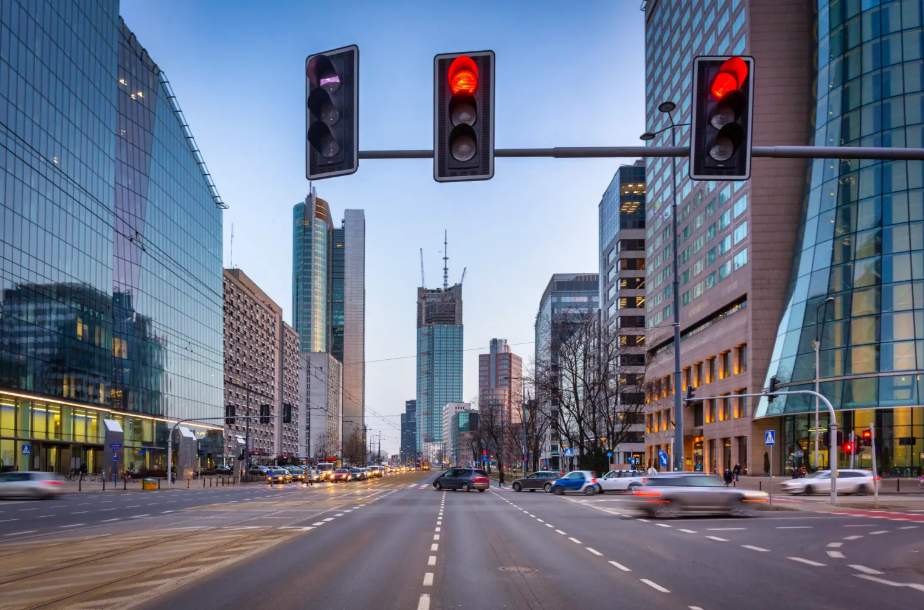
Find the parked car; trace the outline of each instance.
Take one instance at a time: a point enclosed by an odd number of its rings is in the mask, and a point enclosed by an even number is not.
[[[54,473],[24,471],[26,472],[8,472],[0,474],[0,497],[39,499],[54,498],[62,492],[62,479]]]
[[[268,469],[266,473],[267,480],[269,484],[280,483],[290,483],[293,479],[291,474],[287,470],[280,468],[276,469]]]
[[[603,493],[611,491],[633,491],[634,489],[643,485],[647,476],[645,472],[636,470],[618,470],[614,471],[610,471],[599,480],[600,485]]]
[[[345,468],[341,468],[335,470],[331,476],[330,480],[335,483],[340,482],[349,482],[353,480],[352,474],[350,469]]]
[[[534,491],[541,489],[547,492],[551,491],[555,480],[561,477],[565,473],[556,471],[538,471],[530,474],[525,477],[516,480],[511,484],[514,491],[519,492],[523,490]]]
[[[659,518],[673,518],[687,513],[704,514],[729,514],[735,516],[751,516],[768,501],[768,493],[726,486],[723,478],[715,475],[692,474],[683,475],[646,477],[645,485],[635,489],[632,494],[639,500],[638,507],[651,516]]]
[[[248,475],[258,477],[266,476],[267,468],[260,466],[255,465],[251,465],[247,473]]]
[[[467,468],[454,468],[446,471],[442,474],[433,482],[433,486],[438,490],[446,489],[454,491],[457,489],[468,492],[471,489],[476,489],[480,492],[483,492],[489,488],[490,482],[488,475],[484,470]]]
[[[601,488],[595,472],[591,471],[573,471],[556,480],[555,480],[552,486],[552,493],[558,495],[562,495],[568,492],[579,492],[585,495],[593,495],[600,492]]]
[[[802,478],[787,480],[780,485],[786,493],[811,495],[816,494],[826,494],[831,492],[830,470],[821,470]],[[865,495],[874,491],[873,475],[871,471],[859,469],[846,469],[837,471],[837,493]]]

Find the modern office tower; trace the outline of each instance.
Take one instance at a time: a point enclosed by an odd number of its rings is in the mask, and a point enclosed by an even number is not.
[[[36,1],[4,2],[0,17],[3,46],[16,48],[15,61],[5,52],[0,59],[0,158],[0,270],[0,469],[66,472],[86,464],[91,472],[132,467],[139,471],[166,467],[166,428],[182,418],[198,438],[203,467],[223,461],[222,425],[211,418],[223,416],[222,203],[167,78],[119,16],[117,2]],[[121,447],[113,450],[105,432],[121,427]]]
[[[569,326],[574,325],[575,320],[587,315],[596,315],[599,310],[599,277],[598,273],[573,274],[553,274],[540,300],[539,307],[534,326],[535,340],[535,360],[537,368],[547,370],[551,374],[556,374],[558,363],[560,346],[569,336]],[[541,409],[551,418],[541,452],[540,458],[546,468],[560,468],[561,449],[557,400],[550,403]]]
[[[459,403],[447,403],[443,409],[443,433],[442,435],[444,447],[444,457],[454,463],[453,458],[456,448],[453,441],[457,439],[452,424],[453,416],[464,411],[471,411],[472,403],[457,402]]]
[[[234,424],[225,423],[226,452],[233,455],[238,435],[246,440],[249,430],[249,447],[251,462],[271,462],[280,456],[299,456],[298,441],[299,415],[297,411],[297,372],[298,366],[297,335],[291,327],[283,321],[283,310],[240,269],[234,268],[223,271],[224,315],[224,383],[226,408],[233,407],[236,416],[261,416],[261,406],[268,406],[271,420],[265,423],[257,419],[236,419]],[[293,408],[292,422],[284,425],[281,416],[286,403]]]
[[[417,288],[417,436],[416,440],[418,453],[423,453],[424,443],[443,443],[443,407],[450,402],[462,402],[463,370],[462,352],[463,348],[462,285],[457,283],[451,287],[445,286],[441,289]]]
[[[293,209],[293,327],[300,336],[300,352],[323,352],[329,349],[329,306],[331,239],[331,217],[328,203],[316,195],[313,188],[303,203],[296,204]]]
[[[401,444],[400,449],[401,463],[406,464],[408,461],[416,459],[417,453],[417,448],[416,437],[417,433],[416,416],[416,400],[406,400],[405,412],[401,414]]]
[[[625,387],[637,389],[644,386],[645,366],[645,315],[646,311],[645,268],[646,233],[645,226],[645,163],[640,160],[631,165],[623,165],[616,172],[599,205],[599,255],[600,311],[601,323],[612,332],[607,336],[618,337],[621,382]],[[625,415],[639,421],[627,433],[626,441],[614,448],[612,463],[641,465],[645,460],[644,415],[637,412],[637,402],[629,401],[632,413]],[[622,393],[618,399],[622,404],[622,396],[636,396],[636,392]]]
[[[649,158],[646,167],[646,298],[649,404],[646,462],[656,462],[658,449],[673,455],[674,392],[694,386],[700,396],[720,396],[683,411],[684,469],[714,472],[739,464],[746,473],[763,474],[763,430],[771,426],[769,421],[753,419],[755,401],[735,396],[762,390],[784,306],[805,294],[791,292],[789,278],[796,244],[814,243],[815,236],[798,241],[806,183],[805,160],[754,158],[748,182],[690,181],[687,159]],[[661,0],[646,2],[646,131],[655,133],[671,125],[667,115],[658,109],[663,102],[674,102],[673,121],[678,125],[691,122],[692,57],[699,55],[747,55],[755,58],[755,111],[751,121],[754,144],[766,146],[803,144],[813,124],[860,105],[860,79],[855,88],[831,90],[831,115],[820,107],[817,117],[808,115],[816,85],[820,96],[833,82],[827,76],[847,80],[860,72],[859,50],[832,62],[827,71],[811,74],[816,54],[846,53],[847,27],[828,46],[812,49],[813,2],[801,0],[751,0],[747,2],[723,0]],[[681,382],[674,384],[673,273],[679,273]],[[657,147],[672,144],[670,127],[650,142]],[[838,171],[826,170],[825,201],[833,201],[830,179],[838,177]],[[689,143],[689,127],[678,127],[675,133],[677,145]],[[837,225],[826,220],[826,227],[813,220],[812,229],[824,236]],[[799,266],[814,265],[815,249],[803,255]],[[883,61],[877,45],[875,69],[878,76]],[[675,194],[678,234],[672,233]],[[679,268],[673,267],[675,237]],[[858,182],[844,173],[842,178],[856,187]],[[859,6],[860,2],[843,2],[838,6]],[[812,176],[821,185],[822,170]]]
[[[326,352],[302,352],[300,356],[300,362],[298,370],[299,406],[300,411],[305,413],[304,426],[299,429],[300,445],[304,447],[303,455],[316,460],[325,461],[329,457],[342,458],[343,438],[343,416],[342,363],[332,355]]]
[[[478,431],[479,421],[479,414],[478,410],[467,408],[453,413],[449,421],[448,448],[447,457],[453,465],[464,465],[480,460],[480,456],[475,456],[476,443],[471,442],[471,433]]]
[[[479,354],[479,408],[482,413],[492,413],[490,420],[507,424],[522,422],[523,381],[522,376],[522,358],[511,352],[506,339],[493,339],[490,341],[489,354]]]

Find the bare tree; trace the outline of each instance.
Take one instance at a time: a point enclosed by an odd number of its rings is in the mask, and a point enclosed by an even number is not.
[[[344,439],[343,446],[343,454],[342,459],[344,463],[355,464],[361,464],[364,460],[366,453],[366,449],[362,434],[360,430],[354,428],[350,434]]]

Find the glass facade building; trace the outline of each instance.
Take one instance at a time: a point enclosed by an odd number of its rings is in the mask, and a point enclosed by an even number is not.
[[[326,201],[318,197],[313,189],[305,200],[295,205],[293,209],[293,326],[300,335],[300,352],[322,352],[328,350],[328,292],[329,288],[331,229],[330,210]]]
[[[839,429],[859,433],[874,422],[879,440],[878,459],[884,473],[907,475],[920,473],[924,451],[924,187],[924,169],[920,161],[816,160],[808,163],[801,219],[790,284],[768,373],[794,389],[813,389],[815,374],[815,341],[820,341],[820,390],[839,411]],[[814,130],[809,143],[820,146],[923,147],[924,143],[924,40],[922,33],[922,8],[920,0],[820,0],[815,3]],[[828,416],[823,404],[818,430],[814,420],[814,400],[804,395],[760,401],[757,417],[781,416],[785,465],[813,464],[814,438],[827,430]],[[870,450],[857,457],[862,468],[870,466]],[[820,465],[829,464],[828,450],[821,448]],[[840,465],[849,464],[849,457],[840,452]]]
[[[124,430],[123,465],[151,469],[165,464],[166,419],[222,416],[223,389],[222,296],[222,204],[166,78],[118,15],[117,1],[55,2],[10,0],[0,5],[0,328],[0,458],[4,469],[64,471],[87,464],[92,472],[101,467],[103,419],[116,420]],[[202,433],[201,447],[214,458],[222,454],[221,427],[202,423],[190,427]]]
[[[416,460],[417,454],[417,449],[416,436],[417,432],[416,419],[416,400],[408,400],[405,404],[405,412],[401,414],[400,420],[401,424],[401,438],[400,455],[401,463],[405,464],[412,459]]]

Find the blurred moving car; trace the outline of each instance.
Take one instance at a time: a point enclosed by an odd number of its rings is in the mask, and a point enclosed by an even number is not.
[[[349,482],[353,480],[353,478],[350,469],[341,468],[335,470],[332,474],[330,480],[335,483],[340,482]]]
[[[547,492],[551,491],[555,481],[565,473],[556,471],[538,471],[530,474],[525,477],[516,480],[511,484],[514,491],[519,492],[523,490],[534,491],[541,489]]]
[[[646,477],[646,473],[642,471],[632,470],[620,470],[616,471],[610,471],[599,480],[603,494],[609,491],[633,491],[635,488],[640,487],[644,484]]]
[[[860,469],[839,469],[837,473],[837,493],[865,495],[873,492],[874,488],[873,472]],[[788,480],[781,484],[782,489],[789,494],[800,494],[810,495],[822,493],[831,493],[830,470],[821,470],[802,478]]]
[[[268,469],[266,473],[267,480],[269,484],[280,483],[290,483],[293,479],[291,474],[287,470],[280,468],[276,469]]]
[[[55,497],[62,492],[62,479],[54,473],[36,472],[7,472],[0,475],[0,497],[11,498],[46,499]]]
[[[653,517],[662,518],[674,518],[684,514],[728,514],[734,516],[753,516],[768,500],[768,493],[725,486],[724,479],[718,476],[692,473],[687,475],[661,476],[646,477],[644,486],[634,489],[633,494],[639,501],[639,507]]]
[[[267,468],[256,465],[251,465],[247,472],[248,475],[256,477],[261,477],[266,475]]]
[[[368,480],[368,474],[365,469],[355,467],[350,469],[350,471],[353,480]]]
[[[291,474],[294,481],[305,481],[305,469],[297,466],[292,466],[285,468]]]
[[[438,490],[446,489],[454,491],[458,489],[466,492],[472,489],[476,489],[480,492],[483,492],[489,488],[490,482],[488,475],[484,470],[467,468],[456,468],[448,470],[442,474],[433,482],[433,486]]]
[[[562,495],[568,492],[579,492],[585,495],[593,495],[602,491],[599,484],[596,473],[592,471],[572,471],[553,482],[551,492],[557,495]]]

